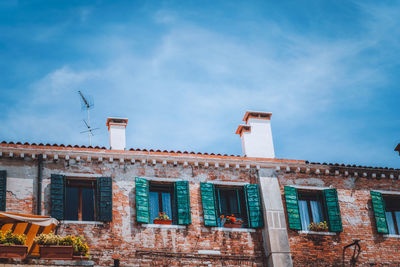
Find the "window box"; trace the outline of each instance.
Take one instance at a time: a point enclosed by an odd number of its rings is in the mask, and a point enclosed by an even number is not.
[[[0,258],[25,258],[27,254],[27,248],[29,247],[22,245],[8,245],[0,244]]]
[[[69,260],[73,258],[73,247],[71,246],[66,246],[50,245],[46,245],[44,246],[40,245],[39,248],[40,253],[40,257],[43,259],[58,259]]]
[[[170,225],[172,224],[172,220],[158,220],[157,219],[153,220],[153,223],[156,224]]]
[[[84,261],[88,261],[89,260],[89,256],[81,256],[73,255],[73,260]]]
[[[225,223],[223,226],[223,227],[230,228],[242,228],[242,224],[229,223]]]

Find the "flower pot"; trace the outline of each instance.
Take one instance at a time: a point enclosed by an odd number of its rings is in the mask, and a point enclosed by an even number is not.
[[[153,220],[154,225],[155,224],[159,224],[170,225],[172,224],[172,220]]]
[[[1,244],[0,247],[0,258],[25,258],[27,254],[27,246],[21,245],[7,245]]]
[[[240,224],[229,223],[225,223],[223,226],[226,228],[241,228],[242,225]]]
[[[61,246],[49,245],[47,246],[40,246],[40,257],[44,259],[72,259],[73,255],[73,247],[71,246]]]

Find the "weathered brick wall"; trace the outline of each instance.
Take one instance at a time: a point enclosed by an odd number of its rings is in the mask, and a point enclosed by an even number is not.
[[[49,215],[50,211],[49,201],[50,185],[50,174],[55,173],[92,173],[113,178],[113,219],[112,223],[84,224],[72,223],[62,224],[57,231],[61,234],[83,234],[88,242],[94,259],[99,265],[112,265],[112,254],[120,255],[121,265],[130,266],[137,264],[142,266],[168,263],[172,266],[200,265],[233,265],[256,266],[262,265],[264,254],[261,230],[254,232],[230,232],[215,230],[204,226],[201,204],[200,182],[213,180],[256,183],[255,170],[246,170],[226,169],[209,167],[208,169],[169,164],[164,167],[160,165],[124,164],[104,162],[100,163],[96,162],[91,163],[59,160],[61,161],[48,161],[44,163],[43,178],[43,213]],[[183,229],[165,229],[144,227],[136,222],[135,183],[135,176],[144,177],[178,178],[189,180],[192,224]],[[221,255],[202,255],[197,252],[200,250],[211,250],[220,251]]]
[[[289,239],[293,260],[294,266],[342,266],[342,259],[343,247],[352,243],[354,239],[360,239],[361,251],[357,266],[400,266],[400,239],[393,237],[385,237],[381,234],[377,233],[375,220],[373,212],[370,194],[370,190],[400,191],[400,184],[399,180],[386,178],[381,179],[377,179],[349,176],[337,176],[333,175],[334,171],[330,170],[331,175],[321,175],[290,172],[291,173],[281,172],[278,175],[281,187],[282,200],[285,204],[284,191],[284,185],[295,185],[308,186],[327,187],[331,186],[337,189],[342,219],[343,231],[334,236],[307,234],[299,234],[297,230],[292,230],[288,229]],[[346,253],[346,261],[348,266],[352,251],[348,249]],[[326,173],[322,169],[320,173]]]

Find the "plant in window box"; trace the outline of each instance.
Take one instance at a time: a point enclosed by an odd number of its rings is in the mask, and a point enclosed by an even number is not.
[[[154,224],[162,224],[171,225],[172,223],[172,221],[165,212],[159,212],[159,217],[156,217],[153,221]]]
[[[52,232],[46,234],[41,234],[35,238],[35,242],[39,245],[40,257],[46,259],[72,259],[73,254],[73,250],[74,236],[69,236],[63,237],[56,235]]]
[[[27,246],[25,246],[26,239],[26,235],[22,234],[21,235],[15,234],[10,231],[5,231],[7,232],[0,232],[0,258],[25,258],[27,253]]]
[[[327,222],[325,221],[323,222],[316,223],[314,222],[310,223],[308,229],[311,231],[318,231],[316,232],[327,231],[329,229],[328,226]]]
[[[243,223],[243,221],[239,219],[238,219],[232,214],[231,216],[227,216],[221,215],[220,218],[222,223],[224,227],[231,228],[241,228]]]
[[[74,259],[87,260],[89,259],[89,248],[85,240],[82,236],[74,237],[73,235],[73,257]]]

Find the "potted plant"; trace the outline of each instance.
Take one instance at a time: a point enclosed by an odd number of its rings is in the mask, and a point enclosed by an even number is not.
[[[73,259],[82,260],[88,260],[89,258],[89,248],[85,240],[82,236],[77,236],[79,237],[73,237]]]
[[[239,219],[237,219],[233,214],[230,216],[221,215],[220,218],[223,226],[227,228],[241,228],[243,223],[243,221]]]
[[[316,223],[314,222],[310,223],[308,229],[311,231],[318,231],[316,232],[327,231],[329,229],[328,226],[327,222],[325,221],[323,222]]]
[[[27,246],[25,246],[26,239],[26,235],[22,234],[21,235],[15,234],[10,231],[5,231],[7,232],[0,232],[0,258],[25,258],[27,254]]]
[[[63,237],[56,235],[52,232],[48,234],[41,234],[35,238],[35,242],[39,245],[40,257],[46,259],[72,259],[73,253],[73,236],[69,236]]]
[[[172,223],[172,221],[165,212],[159,212],[159,217],[156,217],[153,221],[154,224],[160,224],[171,225]]]

